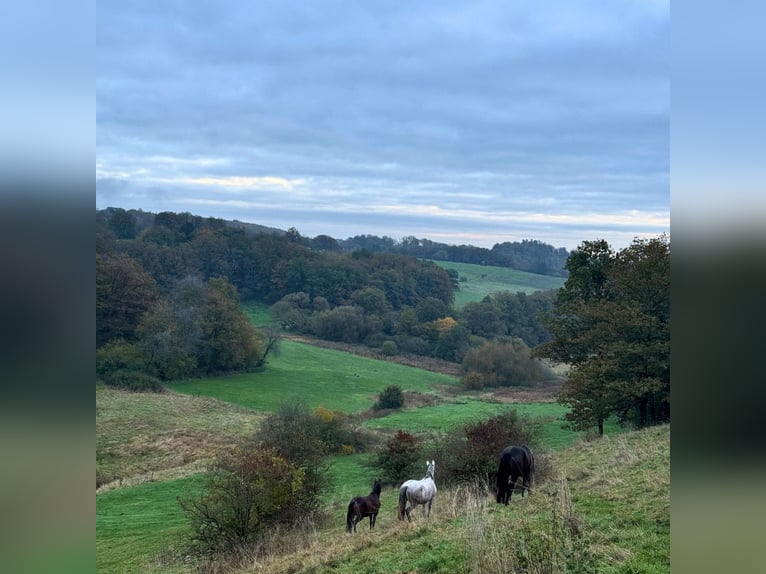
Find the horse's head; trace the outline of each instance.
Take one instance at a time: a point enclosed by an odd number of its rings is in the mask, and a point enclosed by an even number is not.
[[[375,479],[373,487],[373,493],[377,494],[378,496],[381,494],[382,488],[381,480],[379,479]]]
[[[433,461],[426,461],[427,468],[426,477],[423,478],[427,478],[430,477],[432,480],[435,479],[435,460],[431,460]]]

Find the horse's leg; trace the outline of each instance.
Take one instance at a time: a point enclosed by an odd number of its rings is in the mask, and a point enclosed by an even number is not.
[[[430,518],[430,514],[432,502],[433,499],[430,499],[427,504],[428,506],[427,514],[427,518]],[[424,507],[425,509],[425,504]]]
[[[511,501],[513,492],[514,492],[517,480],[518,480],[518,475],[517,475],[513,473],[512,472],[509,487],[509,497],[508,495],[509,502]]]

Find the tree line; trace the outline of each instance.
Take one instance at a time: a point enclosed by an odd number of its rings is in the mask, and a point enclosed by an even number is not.
[[[265,233],[276,235],[288,235],[292,242],[296,242],[315,251],[346,253],[361,251],[405,255],[417,258],[511,268],[532,273],[563,277],[567,276],[566,264],[569,254],[566,248],[558,248],[538,240],[526,239],[520,241],[497,243],[490,249],[467,245],[451,245],[409,235],[398,241],[388,236],[360,235],[340,240],[324,234],[313,237],[302,236],[297,229],[292,228],[286,232],[275,228],[245,222],[217,220],[216,225],[242,230],[247,236]],[[186,226],[188,234],[203,219],[187,215],[181,223],[170,213],[155,214],[138,210],[127,210],[116,208],[108,208],[102,212],[109,218],[109,225],[119,239],[133,239],[152,226],[156,217],[160,217],[160,225],[181,230]],[[213,224],[213,220],[207,219],[207,225]]]

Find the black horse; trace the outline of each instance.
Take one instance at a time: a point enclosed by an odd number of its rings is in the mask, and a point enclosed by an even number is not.
[[[373,530],[380,507],[381,480],[377,479],[374,482],[372,491],[369,496],[363,497],[359,496],[352,498],[348,506],[347,519],[347,532],[356,532],[356,524],[361,521],[364,517],[369,517],[370,521],[370,530]]]
[[[528,447],[524,446],[509,446],[502,451],[497,475],[497,503],[509,504],[514,489],[518,478],[522,476],[522,487],[521,492],[523,498],[525,490],[529,489],[534,478],[535,467],[534,462],[534,456]]]

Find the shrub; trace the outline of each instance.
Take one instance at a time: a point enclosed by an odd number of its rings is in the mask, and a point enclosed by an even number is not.
[[[401,351],[414,354],[423,355],[430,355],[432,348],[432,344],[420,336],[396,335],[396,343]]]
[[[387,340],[383,342],[381,349],[384,356],[394,356],[398,354],[398,348],[395,342],[391,340]]]
[[[420,469],[419,462],[421,458],[421,441],[413,435],[399,429],[373,457],[371,464],[381,476],[381,480],[385,483],[395,485],[417,473]]]
[[[98,376],[107,377],[114,372],[121,371],[140,371],[145,368],[145,362],[142,352],[134,344],[130,343],[123,339],[114,339],[96,351],[96,372]]]
[[[508,343],[489,342],[478,348],[474,348],[467,351],[462,363],[462,369],[464,373],[478,373],[481,377],[483,386],[495,387],[500,386],[529,386],[540,382],[545,377],[545,370],[542,364],[536,359],[532,358],[530,350],[522,340],[515,339]]]
[[[379,395],[379,397],[373,408],[376,410],[389,409],[400,409],[404,404],[404,398],[402,390],[398,385],[390,385],[383,390]]]
[[[106,385],[123,388],[128,390],[140,392],[144,391],[157,392],[161,392],[164,388],[160,380],[148,374],[141,372],[125,370],[110,373],[102,378]]]
[[[519,416],[514,409],[507,412],[478,422],[467,424],[448,433],[442,439],[437,440],[435,457],[439,464],[440,481],[446,484],[466,483],[471,484],[481,483],[494,485],[500,454],[505,447],[511,445],[527,445],[533,448],[540,428],[538,424]]]
[[[314,409],[314,414],[322,420],[319,429],[320,437],[329,453],[350,454],[357,452],[365,452],[371,440],[369,431],[352,428],[348,414],[330,410],[320,406]]]
[[[483,388],[483,379],[481,375],[475,371],[471,371],[461,377],[460,382],[464,389],[469,390],[478,390]]]
[[[364,339],[367,334],[364,315],[361,308],[352,306],[340,306],[331,310],[318,313],[314,315],[311,324],[314,333],[318,338],[349,343],[357,343]]]
[[[201,494],[197,497],[179,498],[180,505],[190,518],[192,546],[200,554],[206,556],[218,556],[253,543],[267,534],[268,530],[279,525],[293,525],[306,518],[312,516],[318,504],[311,491],[305,489],[305,471],[270,449],[242,449],[220,456],[208,476]]]
[[[330,449],[322,439],[324,424],[322,416],[311,411],[304,402],[283,403],[276,413],[269,415],[263,422],[255,438],[256,443],[261,449],[272,450],[296,466],[304,469],[303,488],[306,496],[316,502],[326,483],[324,461]]]

